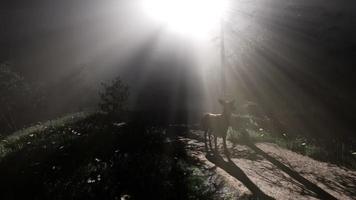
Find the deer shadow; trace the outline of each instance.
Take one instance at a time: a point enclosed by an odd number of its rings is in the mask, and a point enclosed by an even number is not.
[[[302,176],[300,174],[289,167],[282,163],[259,148],[253,143],[249,141],[245,141],[245,145],[253,150],[256,155],[260,158],[255,160],[259,160],[263,157],[279,169],[286,173],[293,179],[302,185],[304,191],[310,191],[309,194],[314,196],[320,199],[329,199],[331,200],[338,199],[318,186]],[[232,176],[241,181],[252,193],[255,198],[260,199],[273,199],[273,198],[265,194],[257,185],[252,182],[242,169],[237,166],[231,159],[231,157],[227,157],[227,162],[218,154],[213,153],[211,152],[206,155],[207,159],[224,170]],[[232,157],[236,157],[234,150],[232,153]]]
[[[271,163],[276,167],[291,177],[291,182],[299,183],[303,190],[304,194],[308,194],[317,198],[322,199],[328,199],[333,200],[337,198],[302,176],[296,171],[287,166],[265,152],[258,147],[247,137],[241,144],[241,140],[238,144],[249,147],[253,151],[246,150],[242,150],[230,149],[230,155],[226,161],[216,152],[207,152],[206,158],[217,166],[221,168],[234,177],[239,180],[252,192],[254,197],[258,199],[274,199],[264,193],[257,185],[253,183],[240,167],[239,167],[230,159],[233,158],[239,157],[250,160],[259,161],[263,159],[263,158],[267,160]],[[202,138],[194,134],[195,139],[202,141]],[[251,158],[250,154],[254,154]],[[241,155],[242,152],[245,155]],[[351,195],[355,193],[352,192]]]
[[[243,170],[241,169],[228,157],[228,161],[225,161],[220,155],[216,154],[210,154],[210,153],[206,155],[206,158],[211,162],[218,166],[237,179],[243,183],[252,193],[252,199],[263,199],[270,200],[275,199],[267,195],[256,185],[251,181],[249,177],[245,174]]]
[[[318,186],[302,176],[299,173],[292,169],[287,166],[268,154],[259,148],[253,143],[251,142],[247,142],[247,146],[249,147],[258,154],[262,156],[271,163],[297,181],[305,187],[305,188],[314,193],[317,198],[324,199],[336,200],[337,198],[327,192]]]

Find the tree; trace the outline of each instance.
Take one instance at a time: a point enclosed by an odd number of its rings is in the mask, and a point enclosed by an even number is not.
[[[122,114],[125,108],[129,95],[129,87],[124,83],[122,81],[119,77],[115,78],[115,79],[108,83],[102,83],[102,85],[104,89],[104,91],[99,93],[101,101],[99,105],[101,110],[110,114],[119,115],[117,114]]]

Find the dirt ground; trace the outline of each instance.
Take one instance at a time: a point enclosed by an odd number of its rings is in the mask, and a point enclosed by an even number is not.
[[[187,149],[193,157],[198,159],[208,168],[214,171],[216,175],[222,177],[226,186],[226,192],[230,192],[234,198],[243,199],[324,199],[356,199],[356,172],[333,164],[317,161],[310,158],[282,148],[275,144],[269,143],[259,143],[233,146],[229,142],[228,147],[231,154],[229,159],[220,151],[218,155],[205,152],[204,145],[200,131],[193,131],[189,136],[180,138],[186,145]],[[218,149],[222,150],[222,146],[220,141]]]

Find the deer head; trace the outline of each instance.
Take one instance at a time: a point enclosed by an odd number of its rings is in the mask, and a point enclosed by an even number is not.
[[[236,110],[235,105],[234,107],[235,100],[227,101],[220,99],[219,98],[219,103],[222,105],[223,109],[223,115],[228,116],[229,116],[233,113],[232,112]]]

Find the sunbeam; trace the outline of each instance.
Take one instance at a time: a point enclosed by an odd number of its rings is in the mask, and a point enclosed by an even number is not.
[[[171,200],[192,199],[337,199],[355,199],[356,193],[356,102],[356,0],[327,1],[323,0],[84,0],[31,0],[1,0],[0,5],[0,175],[1,199],[27,199],[153,199]]]

